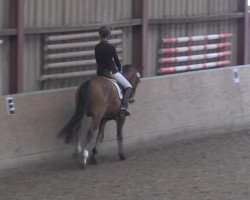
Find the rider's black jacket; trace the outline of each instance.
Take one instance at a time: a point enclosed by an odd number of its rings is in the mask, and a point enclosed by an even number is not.
[[[108,72],[112,72],[113,74],[119,71],[121,71],[121,66],[115,47],[107,41],[100,41],[95,47],[95,56],[98,67],[97,70],[97,75],[103,75],[107,73]]]

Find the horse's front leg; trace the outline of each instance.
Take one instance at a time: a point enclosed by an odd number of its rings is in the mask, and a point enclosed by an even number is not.
[[[124,154],[123,147],[123,136],[122,131],[124,123],[125,122],[126,116],[120,116],[116,119],[117,127],[117,134],[118,150],[118,155],[120,160],[125,160],[126,158]]]

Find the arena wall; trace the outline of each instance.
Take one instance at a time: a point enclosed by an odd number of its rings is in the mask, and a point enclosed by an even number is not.
[[[125,146],[126,150],[137,143],[146,140],[153,140],[156,138],[181,134],[182,136],[195,134],[226,133],[231,133],[238,130],[249,129],[250,125],[250,66],[239,66],[235,67],[208,70],[156,77],[148,78],[143,79],[138,89],[136,96],[136,102],[132,106],[132,116],[128,118],[124,128]],[[36,161],[43,162],[48,158],[54,158],[60,155],[65,157],[65,163],[73,147],[65,145],[55,137],[56,133],[60,130],[74,112],[74,93],[76,88],[56,90],[13,95],[16,108],[15,115],[11,116],[7,115],[6,102],[6,96],[0,96],[0,168],[12,167],[16,167]],[[102,145],[104,150],[106,148],[111,154],[116,154],[115,129],[114,125],[111,121],[106,129],[105,141]],[[235,74],[238,69],[239,80],[234,79]]]

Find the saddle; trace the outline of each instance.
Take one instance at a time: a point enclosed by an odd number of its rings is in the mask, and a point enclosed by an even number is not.
[[[114,84],[117,90],[118,94],[118,95],[121,101],[123,98],[123,88],[113,77],[110,73],[111,72],[109,72],[105,70],[100,71],[102,72],[98,71],[97,72],[97,76],[102,76],[106,78]]]
[[[117,90],[118,94],[118,95],[121,101],[123,98],[123,89],[114,78],[109,78],[107,77],[108,80],[112,82],[115,86]]]

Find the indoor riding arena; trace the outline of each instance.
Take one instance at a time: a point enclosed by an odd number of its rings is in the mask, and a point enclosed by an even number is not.
[[[0,200],[97,200],[101,199],[114,200],[216,200],[250,200],[250,100],[249,25],[248,2],[243,0],[102,0],[0,0]],[[111,27],[110,43],[115,46],[120,62],[124,65],[128,63],[133,64],[142,76],[135,95],[135,102],[130,105],[132,115],[127,117],[123,129],[123,144],[126,160],[119,160],[118,152],[117,129],[114,121],[108,122],[104,132],[104,140],[98,149],[97,164],[88,164],[83,170],[73,155],[75,147],[57,139],[57,134],[66,124],[75,112],[75,95],[78,86],[96,75],[96,65],[94,48],[99,40],[98,30],[103,23]],[[79,132],[86,134],[91,122],[91,117],[84,116]],[[90,144],[95,144],[96,134]]]

